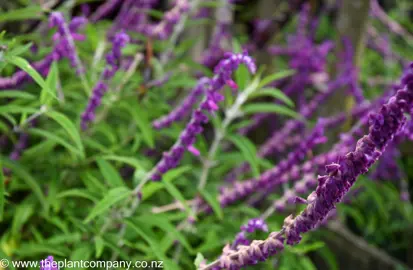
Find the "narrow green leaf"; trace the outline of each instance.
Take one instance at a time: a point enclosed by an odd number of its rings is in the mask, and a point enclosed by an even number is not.
[[[193,215],[191,208],[190,208],[181,192],[171,183],[166,181],[163,181],[162,183],[170,195],[181,203],[184,207],[189,217]]]
[[[125,186],[124,182],[122,178],[118,172],[110,163],[105,160],[99,157],[96,161],[101,172],[106,181],[110,186],[114,187]]]
[[[164,185],[160,182],[151,182],[144,186],[144,187],[142,191],[143,201],[147,199],[153,195],[156,192],[164,188]],[[182,167],[176,168],[169,171],[163,176],[163,182],[171,182],[176,179],[183,174],[191,169],[192,168],[188,166],[184,166]]]
[[[19,235],[22,228],[29,219],[34,213],[34,206],[29,203],[25,202],[24,203],[20,205],[15,209],[11,228],[12,234],[15,238],[15,236]]]
[[[48,91],[50,95],[56,98],[56,97],[53,92],[45,81],[42,77],[30,64],[27,60],[18,56],[7,56],[5,60],[17,66],[21,69],[25,71],[31,77],[32,77],[35,82],[44,89],[47,89],[44,91]]]
[[[58,69],[57,62],[54,61],[51,66],[50,71],[47,77],[46,82],[46,83],[48,87],[42,89],[40,96],[40,102],[43,104],[50,104],[50,101],[54,98],[52,97],[56,97],[56,92],[58,80]]]
[[[80,136],[79,132],[75,125],[71,122],[71,120],[64,115],[58,112],[53,111],[51,112],[47,112],[47,116],[51,118],[64,128],[71,138],[75,143],[77,147],[82,154],[82,157],[84,157],[84,149]]]
[[[174,264],[161,252],[159,252],[163,249],[158,245],[158,243],[154,241],[152,237],[147,236],[147,235],[142,229],[135,225],[132,221],[128,219],[124,222],[139,235],[149,244],[155,256],[160,260],[164,261],[165,265],[165,269],[170,269],[175,270],[173,269],[178,269],[175,264]]]
[[[5,106],[0,106],[0,114],[13,113],[33,113],[37,112],[37,110],[33,108],[25,107],[14,105],[3,105]]]
[[[58,194],[57,197],[57,198],[74,197],[78,197],[87,199],[93,201],[91,202],[96,202],[99,200],[91,194],[88,190],[82,189],[69,189]]]
[[[0,161],[0,223],[3,219],[4,208],[5,202],[5,185],[3,171],[2,163]]]
[[[199,190],[199,191],[208,204],[209,204],[219,219],[222,220],[223,218],[223,212],[219,202],[217,199],[217,196],[212,196],[205,190]]]
[[[48,205],[44,195],[40,186],[39,185],[40,181],[35,180],[26,170],[26,168],[22,166],[17,163],[8,161],[9,160],[2,160],[3,166],[11,169],[13,174],[21,179],[25,182],[27,186],[29,186],[32,191],[44,208],[46,210]]]
[[[99,236],[95,236],[94,241],[95,239],[95,252],[96,250],[95,254],[96,258],[100,258],[100,257],[102,254],[104,249],[105,243],[102,237]]]
[[[285,115],[298,119],[302,119],[302,116],[294,111],[286,107],[273,103],[256,103],[254,104],[248,104],[243,108],[243,112],[247,114],[266,113],[275,113],[283,115]]]
[[[326,245],[325,244],[324,242],[313,242],[315,243],[297,245],[292,247],[291,250],[294,253],[301,254],[305,254],[309,252],[317,250],[322,248]]]
[[[205,260],[204,256],[202,255],[203,254],[198,252],[196,257],[194,263],[196,267],[196,269],[200,268],[201,263]]]
[[[29,51],[33,44],[34,43],[30,42],[24,45],[20,46],[14,48],[6,53],[9,55],[18,56],[28,51]]]
[[[328,269],[333,270],[339,270],[339,267],[334,254],[328,247],[324,247],[316,251],[319,253],[319,254],[324,260],[328,265]]]
[[[11,98],[28,99],[36,99],[36,96],[26,92],[24,92],[17,90],[4,90],[0,91],[0,98]]]
[[[154,139],[152,126],[148,120],[147,113],[143,110],[136,106],[132,106],[128,104],[122,102],[121,107],[127,110],[131,114],[142,134],[144,140],[147,144],[149,147],[153,148],[154,146]]]
[[[285,70],[267,76],[262,79],[258,87],[258,88],[262,88],[267,85],[275,81],[280,79],[285,78],[294,74],[295,74],[295,71],[293,70]]]
[[[159,215],[142,215],[137,218],[137,220],[138,220],[148,225],[149,225],[163,229],[166,232],[172,235],[174,239],[177,239],[188,252],[193,253],[194,251],[193,249],[185,237],[180,231],[176,229],[176,226],[172,225],[165,216]]]
[[[255,92],[249,97],[254,98],[265,96],[269,96],[277,99],[282,101],[286,104],[291,107],[293,107],[295,106],[293,101],[286,95],[280,90],[275,88],[264,88]]]
[[[33,256],[48,254],[51,255],[55,255],[63,257],[66,257],[70,251],[66,248],[62,248],[62,245],[57,245],[53,246],[49,244],[48,244],[27,243],[29,244],[24,244],[22,245],[15,251],[17,255],[24,257],[28,257]]]
[[[12,9],[6,12],[2,12],[1,16],[0,17],[0,22],[21,21],[19,20],[25,21],[31,19],[38,19],[43,17],[42,9],[40,6],[36,5],[37,6],[31,6],[18,9]]]
[[[127,157],[112,155],[108,155],[106,156],[102,156],[101,158],[105,160],[107,160],[118,161],[132,166],[138,169],[138,168],[142,168],[142,167],[139,160],[133,157]]]
[[[82,157],[82,152],[78,149],[73,146],[68,142],[66,142],[62,136],[58,136],[54,134],[56,134],[56,132],[52,133],[48,131],[35,128],[30,128],[29,131],[30,134],[32,134],[40,136],[52,141],[53,141],[61,145],[71,152],[78,156]]]
[[[97,203],[93,209],[92,209],[87,217],[84,221],[84,223],[88,223],[96,217],[105,212],[111,207],[115,204],[125,199],[129,196],[130,196],[132,192],[129,188],[123,186],[121,187],[117,187],[113,189],[109,190],[109,192],[105,195],[103,199]]]
[[[241,151],[245,159],[247,160],[251,167],[254,176],[257,177],[260,175],[258,160],[255,146],[245,137],[244,137],[237,135],[230,135],[232,136],[228,136],[228,138]]]

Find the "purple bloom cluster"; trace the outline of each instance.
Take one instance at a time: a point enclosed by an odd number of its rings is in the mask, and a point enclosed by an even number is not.
[[[161,129],[169,126],[175,122],[180,121],[184,118],[191,112],[192,108],[196,103],[198,99],[205,91],[205,86],[209,80],[204,78],[199,81],[197,85],[196,85],[185,99],[171,112],[167,115],[161,117],[153,122],[153,127],[157,129]]]
[[[359,75],[358,77],[359,72],[358,68],[354,64],[354,50],[352,46],[351,42],[348,38],[344,38],[343,41],[344,47],[344,51],[342,54],[342,59],[341,63],[344,65],[341,67],[339,67],[342,76],[350,76],[349,85],[349,92],[355,97],[355,101],[359,104],[363,102],[364,98],[362,90],[359,84]]]
[[[68,58],[73,68],[75,68],[78,75],[86,72],[80,62],[73,40],[75,39],[76,35],[74,37],[73,33],[81,27],[86,21],[86,19],[77,18],[72,24],[72,26],[67,27],[64,17],[62,13],[58,12],[54,12],[50,15],[49,22],[49,27],[57,27],[58,31],[54,37],[54,39],[60,44],[56,48],[59,54]]]
[[[68,47],[67,43],[62,40],[56,44],[52,52],[45,56],[43,59],[32,64],[33,68],[38,71],[42,75],[47,77],[50,67],[54,61],[58,61],[64,57],[69,56],[73,54],[68,53]],[[31,76],[24,71],[20,70],[15,73],[10,77],[0,78],[0,89],[12,89],[18,87],[27,82],[31,80]],[[79,40],[83,40],[83,36],[77,33],[86,23],[88,21],[83,17],[74,17],[69,25],[69,30],[74,39]],[[54,37],[55,40],[61,40],[60,33],[56,33]]]
[[[338,163],[332,163],[326,166],[327,175],[318,177],[318,188],[308,196],[307,200],[301,199],[300,201],[306,203],[307,207],[295,219],[291,215],[284,220],[284,228],[279,232],[272,232],[266,240],[258,241],[254,241],[248,246],[239,246],[237,251],[230,251],[225,247],[223,255],[218,262],[214,263],[215,269],[239,269],[243,266],[258,263],[256,262],[264,260],[282,250],[284,246],[285,236],[287,244],[292,245],[296,244],[301,241],[301,234],[309,231],[313,229],[325,220],[329,215],[331,211],[335,209],[335,205],[341,201],[353,185],[360,174],[366,173],[371,166],[379,159],[386,147],[400,131],[403,127],[405,119],[404,113],[409,112],[413,107],[413,64],[412,62],[407,73],[402,80],[403,88],[398,91],[378,112],[370,115],[370,126],[369,133],[363,137],[357,142],[356,149],[339,158]]]
[[[204,78],[200,80],[208,84],[205,98],[197,109],[193,112],[191,120],[182,132],[178,140],[170,150],[169,152],[165,152],[162,159],[158,163],[155,168],[156,172],[152,174],[151,179],[156,181],[161,179],[162,175],[179,164],[186,150],[196,153],[198,152],[193,146],[196,139],[196,135],[201,133],[203,129],[202,125],[209,121],[206,112],[213,113],[219,109],[217,103],[223,101],[224,96],[218,92],[227,84],[231,86],[236,85],[231,77],[233,72],[237,69],[240,64],[245,64],[251,73],[256,73],[256,67],[254,62],[246,52],[242,54],[226,54],[224,59],[217,65],[214,71],[215,75],[211,80]]]
[[[91,21],[94,22],[95,22],[101,19],[109,14],[119,5],[124,1],[122,0],[108,0],[96,10],[91,17]]]
[[[81,127],[83,130],[87,129],[87,124],[95,120],[95,112],[97,108],[101,103],[102,98],[108,89],[107,81],[111,79],[119,68],[120,64],[121,56],[121,50],[129,41],[129,36],[122,32],[115,35],[113,42],[112,50],[107,54],[106,59],[107,64],[103,72],[100,80],[98,81],[93,89],[91,97],[84,112],[81,117]]]
[[[59,270],[59,269],[55,261],[54,260],[53,256],[49,256],[45,259],[40,261],[40,270]]]
[[[264,220],[263,220],[259,218],[257,218],[249,220],[247,224],[240,227],[241,231],[242,232],[238,233],[232,245],[233,250],[234,249],[239,245],[247,245],[251,242],[247,239],[247,233],[250,234],[256,232],[254,231],[259,231],[268,232],[268,227]]]
[[[176,0],[175,6],[170,10],[164,14],[163,20],[157,24],[153,25],[149,25],[143,29],[144,34],[153,37],[163,40],[167,39],[172,33],[175,26],[179,21],[182,15],[190,11],[190,5],[188,0]]]
[[[280,177],[288,172],[297,164],[304,159],[307,154],[313,147],[326,141],[326,137],[324,137],[324,124],[320,122],[314,127],[312,131],[300,144],[295,150],[288,155],[286,159],[281,161],[276,167],[265,172],[257,179],[252,179],[239,183],[235,183],[233,188],[222,188],[219,200],[223,207],[233,203],[259,190],[264,190],[275,183],[278,185],[282,184],[287,179]]]

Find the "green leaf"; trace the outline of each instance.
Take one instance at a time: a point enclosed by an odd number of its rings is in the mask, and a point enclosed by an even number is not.
[[[295,106],[293,101],[286,95],[280,90],[275,88],[264,88],[257,91],[255,92],[249,97],[254,98],[265,96],[269,96],[277,99],[282,101],[287,105],[291,107],[293,107]]]
[[[42,9],[40,6],[36,5],[35,6],[31,6],[23,8],[17,9],[13,9],[9,10],[6,12],[2,12],[0,18],[0,22],[3,23],[3,22],[18,21],[23,20],[21,21],[26,21],[30,19],[38,19],[43,17]]]
[[[98,236],[95,236],[94,241],[95,239],[95,248],[96,252],[95,254],[96,258],[100,258],[100,257],[102,254],[104,249],[105,243],[102,237]]]
[[[36,96],[26,92],[24,92],[17,90],[1,90],[0,93],[0,98],[11,98],[28,99],[36,99]]]
[[[258,87],[258,88],[262,88],[267,85],[275,81],[280,79],[285,78],[294,74],[295,74],[295,71],[293,70],[285,70],[267,76],[262,79]]]
[[[222,220],[223,218],[223,212],[219,202],[217,199],[217,196],[212,196],[205,190],[198,190],[201,194],[202,196],[211,207],[219,219]]]
[[[302,119],[302,116],[294,111],[284,106],[279,105],[274,103],[257,103],[253,104],[248,104],[243,108],[243,112],[246,114],[267,113],[275,113],[283,115],[285,115],[298,119]]]
[[[91,202],[96,202],[99,200],[91,194],[88,190],[82,189],[69,189],[58,194],[57,197],[57,198],[74,197],[78,197],[87,199],[93,201]]]
[[[78,156],[82,157],[82,152],[80,152],[80,150],[76,148],[69,143],[65,141],[62,137],[63,136],[54,135],[57,133],[52,133],[48,131],[35,128],[30,128],[29,131],[30,134],[32,134],[40,136],[52,141],[53,141],[61,145],[71,152]]]
[[[205,259],[203,255],[201,255],[203,254],[198,252],[196,257],[194,263],[196,267],[196,269],[199,269],[201,264]]]
[[[251,167],[254,177],[259,177],[260,174],[258,160],[257,156],[256,149],[253,143],[245,137],[244,137],[237,135],[230,135],[232,136],[228,136],[228,138],[241,151],[244,157],[248,162]]]
[[[55,61],[54,61],[51,66],[50,71],[47,77],[46,82],[48,86],[47,88],[43,88],[40,95],[40,102],[43,104],[49,104],[53,97],[57,97],[55,92],[57,88],[58,78],[59,75],[58,70],[57,62]]]
[[[152,126],[148,120],[148,117],[146,112],[138,107],[139,106],[132,106],[128,104],[122,102],[121,107],[127,110],[131,114],[142,134],[144,140],[147,144],[149,147],[153,148],[154,146],[154,139]]]
[[[188,216],[192,216],[196,213],[192,213],[192,211],[190,208],[181,192],[171,183],[168,181],[163,181],[162,183],[168,192],[172,197],[180,202],[184,207],[187,212]]]
[[[105,195],[103,199],[97,203],[93,209],[92,209],[87,217],[84,221],[84,223],[88,223],[96,217],[105,212],[111,207],[115,204],[125,199],[130,196],[132,192],[129,188],[123,186],[121,187],[117,187],[113,189],[109,190],[109,192]]]
[[[142,215],[137,218],[137,221],[138,220],[148,225],[149,225],[163,229],[166,233],[168,233],[172,235],[174,239],[177,239],[188,252],[193,253],[194,251],[193,249],[182,233],[177,229],[176,230],[176,226],[172,225],[165,216],[161,215]]]
[[[156,192],[164,188],[164,185],[160,182],[151,182],[149,183],[143,187],[142,194],[142,201],[143,201],[149,198]],[[162,182],[171,182],[176,179],[183,174],[191,169],[192,168],[188,166],[184,166],[182,167],[176,168],[169,171],[165,174],[164,173]]]
[[[29,186],[31,190],[45,209],[47,209],[48,205],[39,183],[40,181],[35,180],[26,170],[26,168],[22,166],[17,163],[11,162],[7,160],[2,160],[3,166],[11,169],[13,174],[21,179],[25,182],[27,186]]]
[[[317,269],[310,259],[307,257],[300,257],[299,261],[302,268],[300,269],[307,270],[317,270]]]
[[[115,187],[124,186],[124,182],[122,178],[118,172],[110,163],[105,160],[99,157],[96,161],[101,172],[106,181],[111,187]]]
[[[13,113],[33,113],[37,112],[37,110],[33,108],[19,106],[13,105],[3,105],[5,106],[0,106],[0,114]]]
[[[42,77],[30,64],[27,60],[18,56],[7,56],[5,60],[17,66],[21,69],[25,71],[35,82],[49,93],[52,97],[56,98],[56,97],[53,92],[50,88],[49,86]]]
[[[49,244],[45,244],[29,243],[28,244],[24,244],[22,245],[15,251],[17,255],[24,257],[28,257],[33,256],[48,254],[49,255],[55,255],[63,257],[66,257],[70,251],[66,248],[62,249],[62,245],[55,245],[53,246]]]
[[[54,120],[65,129],[71,138],[75,143],[77,147],[82,154],[82,157],[84,157],[84,149],[80,136],[79,132],[75,125],[71,122],[71,120],[64,115],[58,112],[53,111],[51,112],[47,112],[47,116],[53,119]]]
[[[14,212],[12,224],[12,235],[15,237],[21,233],[20,231],[24,225],[34,213],[34,206],[29,203],[25,202],[17,207]]]
[[[312,251],[318,250],[324,247],[326,243],[322,242],[313,242],[315,243],[306,244],[302,244],[295,246],[294,245],[291,249],[293,253],[301,254],[305,254]]]
[[[3,168],[1,162],[0,163],[0,223],[3,219],[4,208],[5,202],[5,184],[3,172]]]
[[[139,235],[149,244],[155,256],[160,260],[164,261],[165,265],[165,269],[170,269],[175,270],[173,269],[178,269],[176,265],[171,262],[161,251],[162,247],[158,245],[158,243],[154,241],[152,237],[150,237],[140,228],[134,224],[131,220],[127,219],[126,221],[125,219],[125,223]]]
[[[112,155],[109,155],[105,156],[100,157],[105,160],[108,160],[117,161],[133,166],[131,167],[135,167],[137,169],[142,168],[141,164],[140,166],[140,162],[138,159],[131,157],[127,157]]]
[[[8,55],[18,56],[28,51],[29,51],[33,44],[34,43],[30,42],[26,44],[25,45],[19,46],[7,52]]]
[[[339,267],[334,254],[328,247],[323,247],[317,251],[319,254],[324,260],[328,265],[328,269],[335,270],[339,270]]]

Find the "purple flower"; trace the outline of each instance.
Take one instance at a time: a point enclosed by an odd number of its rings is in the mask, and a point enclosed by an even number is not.
[[[233,188],[222,188],[219,198],[222,208],[237,201],[245,197],[258,190],[264,190],[273,185],[281,185],[285,179],[281,177],[288,172],[296,165],[305,158],[308,152],[315,146],[326,141],[326,137],[324,137],[324,127],[323,123],[318,123],[312,131],[300,144],[296,149],[287,156],[287,158],[278,163],[278,165],[272,169],[266,171],[257,179],[252,179],[244,181],[240,183],[235,183]]]
[[[224,96],[218,92],[229,82],[233,83],[231,76],[241,63],[245,64],[251,73],[256,73],[256,65],[246,52],[242,54],[226,54],[224,59],[215,67],[215,76],[210,80],[203,78],[199,80],[209,85],[205,94],[206,96],[197,109],[193,113],[190,121],[180,135],[179,139],[169,151],[164,153],[162,158],[155,167],[155,173],[152,174],[151,179],[155,181],[160,180],[163,174],[179,165],[184,153],[188,148],[192,150],[196,139],[196,135],[201,133],[203,130],[203,124],[209,122],[206,112],[213,113],[218,110],[218,103],[224,100]]]
[[[91,21],[94,22],[95,22],[101,19],[106,16],[110,13],[114,11],[114,10],[119,4],[123,2],[123,0],[111,0],[107,1],[99,7],[96,11],[91,17]]]
[[[59,266],[58,268],[57,263],[56,260],[55,262],[53,256],[49,256],[45,259],[40,261],[40,270],[59,270]]]
[[[50,14],[49,23],[49,27],[57,27],[58,33],[55,38],[58,43],[57,49],[59,54],[68,58],[73,68],[75,68],[78,75],[84,73],[85,71],[81,63],[79,58],[73,41],[73,37],[71,32],[69,28],[66,24],[65,20],[62,13],[58,12],[54,12]],[[82,25],[83,25],[84,21],[77,19],[72,26],[73,29],[76,30]]]
[[[85,110],[81,116],[81,129],[86,130],[89,123],[95,120],[95,112],[97,108],[101,103],[103,95],[107,92],[108,88],[107,83],[114,75],[119,68],[121,57],[121,50],[129,41],[129,36],[122,32],[115,35],[113,42],[112,50],[107,54],[106,59],[107,64],[102,74],[101,78],[96,84],[92,91],[92,94]]]
[[[301,239],[301,234],[310,230],[326,217],[329,212],[335,208],[335,204],[341,201],[344,196],[355,182],[357,178],[360,174],[366,173],[376,160],[381,156],[387,145],[401,129],[404,119],[404,112],[409,112],[413,106],[413,74],[412,70],[413,64],[410,65],[409,72],[402,78],[403,89],[397,91],[396,95],[391,98],[388,103],[382,106],[379,112],[370,115],[370,126],[369,133],[359,140],[355,150],[340,158],[338,162],[326,166],[327,175],[318,177],[319,184],[315,192],[312,193],[307,200],[309,203],[306,209],[298,216],[294,220],[291,224],[287,226],[285,231],[288,245],[298,243]]]
[[[331,211],[335,209],[337,203],[341,201],[353,185],[360,174],[366,173],[373,164],[382,154],[389,142],[391,142],[401,129],[405,118],[404,113],[409,112],[413,107],[413,64],[412,62],[407,73],[402,80],[403,88],[396,93],[378,112],[370,115],[370,126],[369,133],[359,140],[354,151],[348,153],[340,158],[337,163],[332,163],[326,166],[326,175],[318,177],[318,186],[316,190],[308,196],[306,201],[308,205],[299,215],[294,218],[291,215],[285,219],[283,229],[279,232],[273,232],[266,240],[253,242],[248,246],[240,246],[237,251],[232,251],[224,250],[223,256],[218,261],[209,266],[217,266],[217,269],[227,268],[228,269],[240,269],[242,266],[256,263],[260,260],[264,260],[283,249],[285,235],[287,244],[292,245],[296,244],[301,241],[301,234],[309,231],[315,228],[327,218]]]
[[[205,91],[205,87],[209,80],[209,79],[204,78],[199,80],[198,84],[192,90],[186,98],[171,112],[169,114],[158,119],[153,122],[153,127],[157,129],[161,129],[169,126],[174,122],[180,121],[184,118],[191,112],[192,108],[196,103],[198,99]]]
[[[238,233],[236,237],[232,246],[233,250],[234,249],[239,245],[247,245],[251,242],[247,239],[247,233],[250,234],[256,232],[254,231],[259,231],[268,232],[268,227],[264,220],[259,218],[257,218],[249,220],[247,224],[240,227],[241,231],[242,232]]]

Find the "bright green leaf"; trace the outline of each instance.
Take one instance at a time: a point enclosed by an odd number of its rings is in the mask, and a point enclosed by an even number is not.
[[[269,96],[277,99],[282,101],[286,104],[291,107],[294,107],[294,102],[286,95],[280,90],[275,88],[264,88],[260,90],[255,92],[249,97],[254,98],[265,96]]]
[[[297,113],[294,111],[284,106],[279,105],[274,103],[256,103],[254,104],[248,104],[243,108],[243,112],[246,114],[267,113],[275,113],[283,115],[285,115],[298,119],[302,119],[302,116]]]
[[[251,167],[253,173],[255,177],[258,177],[260,174],[258,160],[257,156],[256,149],[253,143],[245,137],[240,136],[235,134],[228,137],[231,142],[233,142],[236,147],[241,151],[244,157],[248,162]]]
[[[130,196],[132,192],[129,188],[123,186],[121,187],[117,187],[113,189],[109,190],[109,192],[105,195],[103,199],[97,203],[93,209],[92,209],[87,217],[84,221],[84,223],[88,223],[96,217],[102,214],[115,204],[125,199]]]
[[[125,185],[123,180],[119,173],[110,163],[105,160],[99,157],[96,161],[101,172],[106,181],[110,186],[115,187],[123,186]]]

